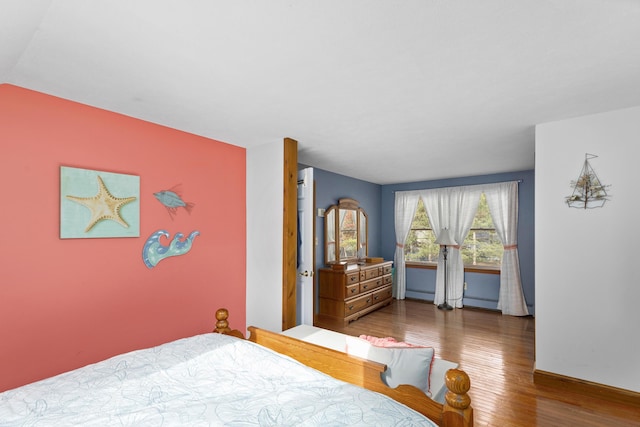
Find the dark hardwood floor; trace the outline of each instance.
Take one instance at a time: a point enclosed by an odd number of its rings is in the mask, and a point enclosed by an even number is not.
[[[497,312],[467,308],[446,312],[438,310],[432,303],[409,300],[400,301],[394,300],[392,304],[358,319],[347,326],[333,328],[338,331],[356,336],[362,334],[384,337],[389,336],[415,344],[433,346],[436,350],[436,357],[457,362],[470,375],[472,385],[470,393],[476,426],[497,426],[501,427],[522,426],[640,426],[640,408],[614,403],[591,396],[580,395],[548,386],[533,383],[535,318],[504,316]]]

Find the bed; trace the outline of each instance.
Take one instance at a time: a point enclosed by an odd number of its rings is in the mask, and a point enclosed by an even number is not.
[[[463,371],[449,372],[447,381],[450,391],[443,406],[428,399],[424,407],[419,399],[415,400],[409,386],[390,389],[380,382],[379,374],[384,370],[384,366],[258,328],[250,327],[250,340],[243,339],[243,334],[228,327],[227,310],[218,310],[215,333],[201,334],[150,348],[127,353],[50,378],[0,393],[0,426],[213,426],[217,425],[248,426],[360,425],[473,426],[472,412],[466,393],[469,383]]]

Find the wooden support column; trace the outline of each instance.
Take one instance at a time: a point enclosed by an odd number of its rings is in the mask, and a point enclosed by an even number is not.
[[[296,326],[296,294],[297,272],[297,162],[297,141],[289,138],[284,138],[284,186],[283,217],[283,282],[282,327],[283,330]]]

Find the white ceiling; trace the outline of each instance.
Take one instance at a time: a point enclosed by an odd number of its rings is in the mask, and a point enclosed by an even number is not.
[[[6,82],[248,148],[287,137],[298,140],[300,163],[381,184],[534,169],[534,126],[538,123],[640,105],[640,0],[250,0],[0,0],[0,82]]]

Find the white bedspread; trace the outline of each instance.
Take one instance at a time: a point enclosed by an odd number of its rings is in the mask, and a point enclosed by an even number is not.
[[[218,334],[204,334],[155,347],[129,353],[15,389],[0,393],[0,426],[204,426],[434,426],[431,422],[414,411],[384,396],[334,379],[275,352],[247,341]]]

